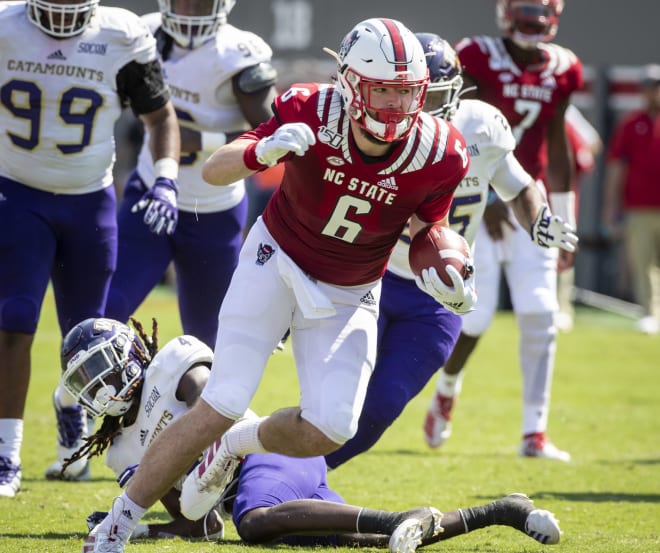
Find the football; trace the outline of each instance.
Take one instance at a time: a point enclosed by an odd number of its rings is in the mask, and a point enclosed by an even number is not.
[[[465,239],[458,233],[447,227],[436,224],[425,227],[414,236],[409,247],[409,263],[412,271],[416,276],[420,276],[423,269],[435,267],[440,278],[446,285],[453,286],[452,281],[446,270],[447,265],[453,265],[465,280],[475,271],[470,247]]]

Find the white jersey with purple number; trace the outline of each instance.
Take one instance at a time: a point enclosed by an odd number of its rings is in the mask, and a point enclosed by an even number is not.
[[[122,429],[121,434],[114,439],[106,454],[106,465],[118,476],[128,467],[139,463],[152,440],[166,427],[188,410],[186,403],[175,398],[181,377],[193,366],[202,363],[210,365],[214,356],[210,348],[193,336],[183,335],[169,341],[156,355],[146,371],[140,399],[139,412],[134,423]]]
[[[505,201],[513,199],[532,179],[518,166],[516,171],[501,179],[498,170],[506,169],[510,158],[506,158],[515,148],[515,140],[506,119],[497,108],[479,100],[461,100],[456,114],[451,121],[464,137],[470,157],[470,168],[454,194],[449,214],[449,222],[452,229],[465,237],[469,244],[473,245],[485,208],[490,184]],[[402,278],[414,279],[408,263],[408,253],[410,241],[409,228],[406,227],[395,247],[387,269]]]
[[[171,90],[171,100],[176,110],[180,124],[195,130],[219,133],[239,133],[250,129],[250,125],[242,113],[232,88],[232,78],[244,68],[270,61],[273,51],[261,38],[250,32],[241,30],[229,24],[223,24],[214,38],[193,50],[184,49],[174,43],[167,60],[162,61],[164,77]],[[178,206],[183,211],[205,213],[230,209],[241,201],[245,193],[244,180],[222,187],[209,185],[201,178],[201,167],[213,151],[199,151],[191,153],[182,152],[180,161]],[[152,160],[146,135],[139,157],[137,170],[144,183],[150,187],[155,179]],[[153,13],[143,17],[154,34],[161,24],[161,13]]]
[[[28,20],[25,2],[1,2],[0,7],[0,130],[0,175],[34,188],[60,194],[84,194],[100,190],[112,184],[112,169],[115,158],[114,126],[122,110],[116,80],[119,70],[133,60],[142,64],[156,59],[156,43],[149,30],[136,14],[123,9],[99,6],[85,31],[75,37],[58,40],[44,33]]]

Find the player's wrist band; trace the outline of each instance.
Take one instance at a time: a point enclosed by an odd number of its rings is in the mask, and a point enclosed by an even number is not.
[[[174,159],[169,157],[165,157],[158,160],[154,162],[154,170],[156,178],[161,177],[167,178],[172,180],[176,180],[178,176],[178,170],[179,166],[178,162]]]
[[[557,215],[574,228],[577,228],[576,222],[575,191],[569,191],[567,192],[552,192],[549,194],[551,207],[553,214]]]
[[[257,158],[256,147],[259,142],[251,142],[245,149],[243,155],[243,162],[246,167],[247,168],[253,171],[261,171],[267,169],[268,165],[263,164],[259,162]]]

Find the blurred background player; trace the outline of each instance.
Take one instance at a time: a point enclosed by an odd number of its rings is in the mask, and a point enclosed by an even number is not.
[[[152,336],[148,336],[139,322],[132,321],[134,328],[109,318],[90,318],[76,325],[64,338],[61,350],[62,385],[91,417],[103,419],[97,432],[83,443],[81,449],[73,453],[70,462],[98,455],[105,455],[106,465],[116,474],[120,486],[125,486],[135,470],[149,444],[160,431],[188,410],[197,399],[208,378],[212,356],[212,350],[196,338],[188,335],[179,336],[166,343],[159,352],[157,338],[157,326],[154,320]],[[172,518],[169,522],[137,526],[132,537],[180,537],[218,539],[223,536],[224,525],[218,511],[212,510],[198,521],[190,521],[181,515],[179,505],[179,490],[175,486],[160,500]],[[87,522],[93,525],[98,515],[91,515]]]
[[[602,223],[608,237],[614,237],[620,234],[621,222],[628,263],[632,278],[635,301],[642,307],[642,316],[637,323],[639,331],[652,336],[660,332],[660,124],[660,64],[650,64],[643,68],[640,85],[644,104],[642,109],[629,113],[619,121],[608,144]]]
[[[514,153],[526,171],[535,179],[543,182],[548,191],[551,209],[572,227],[576,228],[572,171],[573,167],[565,129],[565,114],[571,93],[582,86],[582,64],[572,51],[552,43],[564,5],[563,0],[498,0],[496,7],[497,23],[504,37],[478,36],[461,40],[456,47],[465,73],[465,96],[478,98],[498,107],[507,118],[517,143]],[[501,271],[505,272],[519,329],[519,355],[523,382],[522,434],[519,455],[529,457],[540,457],[568,461],[571,455],[555,447],[546,435],[556,348],[557,272],[573,266],[574,253],[564,250],[551,249],[537,249],[528,239],[529,230],[514,222],[506,205],[495,194],[490,197],[476,240],[475,265],[479,278],[480,307],[464,319],[458,342],[438,379],[436,393],[427,412],[424,429],[427,445],[438,447],[449,437],[451,413],[461,386],[462,370],[482,334],[488,329],[498,305]]]
[[[109,282],[116,265],[117,241],[116,204],[112,173],[115,154],[113,130],[123,106],[129,105],[151,133],[150,152],[155,162],[148,190],[138,202],[143,220],[153,232],[175,224],[179,142],[178,124],[158,62],[155,40],[136,15],[120,8],[100,7],[97,0],[61,2],[32,0],[0,4],[0,83],[0,210],[0,377],[4,383],[0,392],[0,495],[13,497],[20,488],[23,418],[30,375],[30,354],[43,299],[51,281],[62,336],[80,320],[104,314]],[[60,448],[72,447],[86,420],[67,393],[55,397]],[[84,461],[73,470],[82,477],[86,468]]]
[[[206,181],[220,187],[285,159],[284,180],[248,234],[222,307],[211,375],[201,397],[190,412],[167,428],[153,441],[125,492],[115,501],[109,514],[90,534],[94,550],[121,553],[137,519],[171,486],[177,476],[209,445],[201,465],[190,473],[182,488],[182,512],[188,488],[188,505],[213,500],[216,491],[223,488],[236,458],[259,452],[273,452],[300,458],[328,454],[354,435],[375,359],[380,281],[390,253],[407,221],[412,218],[411,235],[430,223],[446,224],[452,194],[470,165],[462,137],[451,125],[421,112],[428,82],[428,71],[421,44],[401,22],[377,17],[358,23],[345,37],[337,54],[337,84],[300,83],[275,98],[272,119],[217,150],[204,164],[203,175]],[[245,411],[258,387],[269,357],[289,327],[300,387],[300,403],[260,419],[235,422]],[[472,280],[456,279],[451,287],[435,276],[422,284],[441,292],[443,301],[459,310],[470,310],[476,299]]]
[[[211,187],[201,178],[201,167],[210,154],[226,141],[270,118],[276,74],[270,63],[272,49],[253,33],[240,30],[227,23],[227,15],[234,5],[234,0],[159,0],[160,12],[148,14],[143,18],[155,37],[167,84],[174,91],[172,99],[179,120],[182,150],[179,173],[178,222],[174,233],[151,234],[132,208],[153,179],[154,167],[149,148],[150,136],[146,133],[137,166],[128,180],[118,214],[119,238],[117,268],[111,281],[105,313],[110,318],[127,321],[162,278],[171,261],[175,269],[177,298],[183,331],[200,339],[211,348],[215,342],[219,309],[237,262],[246,221],[247,203],[243,179],[225,187]],[[61,463],[79,444],[75,439],[72,448],[59,450],[59,459],[47,470],[47,476],[77,479],[74,471],[61,473]]]
[[[543,193],[514,157],[515,140],[504,116],[494,107],[478,100],[458,100],[462,84],[462,68],[455,51],[447,41],[433,33],[416,33],[426,53],[430,82],[424,109],[433,115],[450,121],[463,135],[472,160],[468,172],[454,193],[449,215],[449,225],[472,245],[485,209],[491,183],[501,196],[508,200],[523,227],[532,230],[526,234],[526,241],[545,247],[572,248],[577,240],[563,221],[550,214]],[[328,466],[334,468],[371,447],[399,415],[410,400],[417,395],[448,358],[460,332],[462,319],[472,314],[460,316],[445,308],[418,288],[408,262],[410,235],[407,229],[399,238],[384,276],[380,303],[378,345],[375,370],[370,379],[356,435],[338,450],[326,456]]]
[[[579,209],[580,186],[587,175],[593,172],[596,166],[596,157],[601,153],[603,145],[599,133],[584,116],[574,104],[569,104],[565,114],[566,133],[574,164],[573,187],[575,194],[575,215],[577,220]],[[573,289],[575,281],[575,268],[571,267],[558,272],[557,291],[559,310],[555,317],[555,323],[559,331],[570,332],[573,327],[574,312],[573,299]]]

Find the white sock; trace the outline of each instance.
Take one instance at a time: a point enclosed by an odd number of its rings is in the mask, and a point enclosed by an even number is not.
[[[244,457],[250,453],[268,453],[259,439],[258,434],[259,424],[269,417],[262,417],[257,419],[251,418],[237,421],[226,433],[222,439],[226,441],[226,445],[229,452],[239,457]]]
[[[547,405],[524,403],[523,408],[522,432],[523,436],[533,433],[545,432],[547,428],[548,417],[549,409]]]
[[[459,395],[462,389],[462,385],[464,372],[462,371],[454,375],[447,374],[444,370],[441,370],[438,376],[436,389],[437,393],[446,397],[454,397]]]
[[[12,464],[21,465],[20,452],[23,436],[23,430],[24,424],[22,419],[7,419],[0,419],[0,455],[9,459]]]
[[[130,499],[125,491],[121,496],[117,497],[113,502],[111,510],[106,518],[102,521],[100,526],[104,532],[115,534],[125,543],[127,542],[138,525],[139,521],[146,514],[147,509],[140,506]]]

